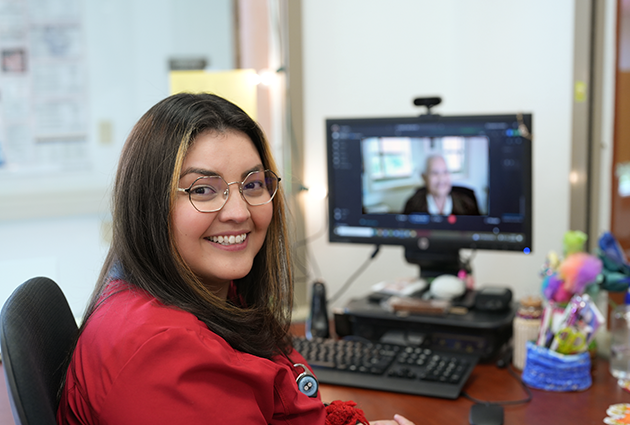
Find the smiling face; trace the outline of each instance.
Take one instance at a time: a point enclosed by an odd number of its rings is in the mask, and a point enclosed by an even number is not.
[[[442,157],[437,156],[432,158],[428,162],[426,171],[423,175],[428,192],[437,199],[445,199],[450,193],[452,185],[451,184],[450,173],[448,170],[446,162]]]
[[[202,282],[207,287],[220,297],[226,298],[230,281],[246,276],[252,268],[254,258],[263,245],[273,213],[273,202],[263,205],[249,206],[240,195],[237,183],[229,186],[230,194],[226,203],[220,211],[209,213],[201,213],[194,208],[186,192],[177,192],[171,220],[176,248],[184,261]],[[252,141],[245,134],[235,131],[220,133],[212,131],[200,134],[189,149],[183,162],[179,185],[180,188],[187,188],[201,175],[220,175],[227,182],[242,182],[251,171],[264,171],[261,159]]]

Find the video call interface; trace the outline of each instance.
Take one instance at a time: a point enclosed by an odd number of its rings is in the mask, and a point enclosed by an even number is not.
[[[502,243],[506,249],[519,249],[528,244],[531,237],[531,141],[523,135],[516,116],[496,116],[444,117],[434,116],[399,118],[327,120],[329,191],[331,240],[358,242],[401,243],[405,239],[417,239],[424,235],[446,239],[456,239],[461,243]]]

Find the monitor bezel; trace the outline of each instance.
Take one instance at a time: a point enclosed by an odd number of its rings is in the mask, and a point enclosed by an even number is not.
[[[511,251],[522,251],[530,254],[533,250],[533,178],[532,161],[533,157],[532,128],[532,113],[502,113],[500,114],[466,115],[436,115],[376,117],[331,118],[325,120],[327,162],[328,205],[328,216],[329,223],[328,236],[330,243],[346,243],[376,245],[394,245],[403,246],[407,254],[407,261],[413,262],[414,256],[433,252],[439,255],[451,255],[461,249]],[[499,121],[514,123],[518,122],[521,128],[527,130],[528,134],[522,136],[525,141],[527,154],[522,158],[524,169],[523,193],[525,197],[525,220],[522,224],[522,232],[525,236],[522,242],[505,243],[501,241],[480,240],[471,242],[468,237],[458,238],[455,230],[448,238],[433,236],[431,234],[421,235],[414,239],[396,239],[373,236],[369,238],[337,235],[335,231],[333,216],[334,204],[337,188],[334,182],[334,172],[331,151],[333,141],[331,133],[331,126],[335,124],[342,125],[364,125],[369,123],[374,125],[393,124],[437,123],[494,122]]]

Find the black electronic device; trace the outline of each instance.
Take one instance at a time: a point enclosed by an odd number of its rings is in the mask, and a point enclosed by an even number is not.
[[[367,297],[354,299],[347,303],[343,309],[334,312],[336,334],[340,337],[354,337],[376,342],[395,342],[402,345],[408,345],[455,353],[467,353],[477,355],[480,362],[488,362],[497,358],[505,345],[511,339],[513,327],[512,323],[518,307],[510,303],[509,308],[499,311],[483,311],[472,308],[463,313],[429,314],[414,314],[402,315],[384,308],[379,304],[371,302]]]
[[[419,265],[422,277],[429,277],[447,273],[456,274],[462,267],[459,256],[460,249],[481,249],[530,252],[532,248],[532,114],[449,116],[427,114],[415,117],[326,119],[329,202],[329,240],[334,243],[354,243],[378,245],[399,245],[405,247],[405,257],[408,262]],[[451,213],[431,213],[432,206],[427,195],[431,189],[422,176],[429,161],[439,154],[447,165],[451,185]]]
[[[473,404],[471,407],[469,417],[469,421],[471,425],[503,425],[504,413],[503,406],[495,404]]]
[[[413,104],[416,106],[423,106],[427,108],[427,114],[429,115],[432,113],[431,110],[434,106],[436,106],[441,103],[442,100],[441,97],[420,97],[414,99]]]
[[[309,315],[306,321],[306,329],[305,331],[308,338],[327,338],[330,336],[329,321],[327,306],[326,288],[323,282],[317,281],[313,283],[312,289],[311,306]]]
[[[425,348],[400,346],[396,344],[378,343],[356,340],[343,340],[294,338],[294,348],[306,358],[319,382],[324,383],[451,399],[457,398],[478,360],[476,356],[465,353],[452,353]]]
[[[474,308],[478,310],[487,311],[499,311],[508,309],[512,300],[512,292],[509,288],[496,286],[488,286],[480,289],[476,292]]]

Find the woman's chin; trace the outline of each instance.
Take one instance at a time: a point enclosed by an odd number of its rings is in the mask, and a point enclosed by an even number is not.
[[[211,276],[198,276],[201,281],[206,287],[211,288],[222,288],[226,286],[229,286],[232,281],[244,278],[248,274],[252,267],[246,269],[227,272],[225,273],[215,274]]]

